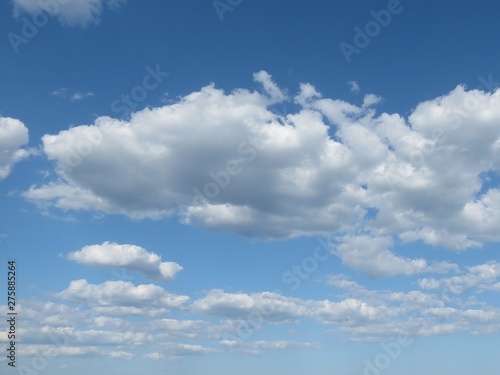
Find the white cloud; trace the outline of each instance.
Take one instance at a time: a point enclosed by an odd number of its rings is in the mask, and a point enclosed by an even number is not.
[[[336,247],[335,252],[342,260],[344,264],[375,278],[394,276],[400,274],[410,275],[428,272],[447,272],[451,270],[456,270],[457,266],[446,262],[442,262],[431,265],[428,264],[426,260],[421,258],[413,259],[406,258],[395,255],[391,250],[394,241],[389,237],[374,237],[366,235],[359,235],[357,236],[345,236],[339,240],[340,244]]]
[[[28,150],[21,148],[23,146],[27,144],[29,139],[29,132],[25,125],[19,120],[7,117],[0,117],[0,180],[6,178],[10,173],[12,168],[15,164],[29,156],[30,152]]]
[[[380,310],[369,305],[362,301],[350,298],[337,302],[326,300],[321,301],[307,300],[285,296],[271,292],[265,292],[249,294],[241,293],[228,293],[217,289],[211,291],[204,297],[193,302],[191,307],[194,312],[234,319],[239,319],[266,322],[290,323],[305,317],[314,318],[322,322],[341,322],[352,317],[361,320],[372,319],[381,314],[388,316],[388,310],[384,308]]]
[[[89,97],[92,97],[94,95],[91,91],[86,92],[76,91],[70,90],[66,88],[59,88],[50,93],[52,94],[50,95],[57,96],[68,99],[71,101],[79,101]]]
[[[144,358],[154,360],[160,360],[164,358],[164,355],[158,352],[152,352],[145,355],[144,354]]]
[[[254,80],[262,84],[265,91],[270,97],[270,103],[278,103],[283,101],[286,99],[286,95],[282,91],[272,80],[272,76],[267,73],[268,72],[262,71],[258,71],[260,72],[254,74]]]
[[[119,267],[132,271],[139,272],[152,279],[159,279],[168,281],[172,280],[179,271],[182,270],[182,266],[174,262],[161,262],[161,256],[154,253],[150,252],[139,246],[127,244],[120,244],[108,242],[102,244],[85,246],[81,250],[67,254],[67,259],[72,260],[84,265],[111,268]]]
[[[360,90],[359,84],[355,81],[348,81],[347,84],[350,88],[350,91],[354,93],[359,92]]]
[[[181,359],[186,356],[211,355],[221,353],[222,350],[205,347],[201,345],[196,344],[176,343],[169,342],[162,344],[169,356],[169,360],[177,360]]]
[[[421,258],[409,259],[394,253],[390,245],[395,239],[407,242],[422,241],[429,245],[458,250],[481,246],[484,241],[500,241],[499,193],[495,186],[485,185],[484,174],[500,170],[500,92],[467,91],[461,86],[441,97],[418,104],[409,117],[386,113],[376,116],[374,107],[381,99],[369,93],[361,107],[341,100],[325,98],[310,84],[302,84],[294,100],[302,109],[283,117],[270,109],[272,104],[287,99],[268,74],[261,71],[253,78],[264,86],[265,94],[239,89],[227,94],[211,85],[185,96],[178,102],[133,113],[128,122],[100,116],[92,125],[78,126],[43,138],[44,150],[49,159],[55,161],[58,179],[39,186],[31,186],[23,197],[45,207],[79,211],[90,210],[108,214],[123,214],[136,219],[166,217],[178,214],[183,223],[202,226],[216,230],[230,230],[246,236],[273,239],[334,233],[345,240],[338,253],[346,264],[375,277],[452,270],[454,266],[443,263],[434,265]],[[376,246],[362,250],[378,258],[374,265],[359,257],[360,247],[353,246],[366,236],[373,238]],[[360,237],[352,235],[354,229],[364,234]]]
[[[38,12],[45,12],[57,18],[62,25],[73,27],[77,26],[84,27],[98,23],[103,10],[103,0],[57,0],[54,2],[46,2],[38,0],[13,0],[14,4],[14,15],[18,18],[23,11],[33,15]],[[123,5],[126,4],[126,0],[107,0],[107,4],[110,9],[116,11]],[[52,4],[50,7],[46,4]]]
[[[419,286],[423,289],[429,290],[434,289],[439,289],[456,294],[460,294],[469,289],[488,290],[500,291],[500,263],[493,261],[487,263],[469,267],[468,268],[467,273],[451,277],[438,279],[434,278],[424,278],[419,280]]]
[[[182,308],[188,301],[190,297],[168,293],[159,286],[151,284],[144,284],[136,286],[130,282],[118,281],[107,281],[101,284],[91,284],[83,279],[79,279],[71,282],[68,288],[56,294],[57,297],[67,300],[79,302],[89,306],[108,307],[115,307],[119,306],[123,307],[142,308],[145,306],[149,307],[164,308]]]
[[[317,348],[319,345],[315,343],[307,342],[297,342],[284,340],[270,341],[249,341],[227,340],[228,339],[219,341],[219,344],[226,348],[238,353],[253,355],[261,355],[263,350],[283,350],[297,348]]]
[[[457,304],[450,306],[437,295],[416,291],[403,292],[368,290],[358,284],[343,283],[342,285],[348,292],[347,297],[338,302],[327,300],[305,300],[267,292],[249,294],[241,293],[229,293],[219,290],[212,290],[204,297],[194,302],[191,309],[195,312],[232,319],[241,319],[237,330],[223,337],[221,344],[234,350],[245,349],[245,344],[254,332],[267,323],[296,323],[303,318],[313,319],[321,324],[334,327],[328,332],[345,335],[347,339],[357,341],[378,341],[404,334],[416,337],[456,333],[486,334],[498,331],[500,319],[499,310],[483,302],[473,302],[471,306]],[[247,354],[257,354],[259,351],[249,345]],[[337,285],[339,280],[350,281],[344,277],[335,278],[331,281]]]

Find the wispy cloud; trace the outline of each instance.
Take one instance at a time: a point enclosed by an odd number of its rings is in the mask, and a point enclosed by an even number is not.
[[[356,93],[360,91],[360,87],[358,83],[355,81],[349,81],[348,80],[347,85],[349,85],[350,89],[351,92]]]
[[[13,0],[14,6],[14,14],[17,18],[24,12],[34,15],[39,12],[46,12],[52,16],[56,17],[62,25],[73,27],[85,27],[99,23],[101,15],[103,11],[103,0],[81,0],[61,1],[54,1],[51,5],[47,5],[46,2],[38,0]],[[106,3],[109,9],[117,12],[121,7],[127,3],[127,0],[107,0]]]
[[[61,87],[51,92],[51,95],[56,96],[57,96],[68,99],[71,101],[79,101],[84,99],[90,97],[94,96],[93,92],[88,91],[88,92],[75,91],[65,88]]]

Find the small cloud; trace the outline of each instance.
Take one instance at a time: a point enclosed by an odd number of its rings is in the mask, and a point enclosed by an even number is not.
[[[94,95],[92,92],[75,92],[70,98],[71,101],[78,101]]]
[[[161,256],[148,251],[141,247],[133,245],[104,242],[103,244],[87,246],[78,251],[70,253],[66,258],[81,264],[106,268],[115,268],[120,267],[126,270],[140,273],[149,278],[153,279],[169,281],[174,279],[176,274],[184,268],[175,262],[162,262]]]
[[[364,96],[363,103],[363,108],[366,108],[377,104],[381,102],[382,101],[382,97],[379,96],[374,94],[368,94]]]
[[[348,81],[347,84],[348,85],[350,86],[350,91],[354,93],[356,93],[360,91],[360,89],[359,84],[355,81]]]
[[[50,95],[57,96],[68,99],[71,101],[79,101],[84,99],[90,97],[94,96],[94,93],[89,91],[88,92],[74,91],[62,87],[52,91]]]
[[[156,352],[151,352],[153,353],[149,353],[145,355],[144,354],[144,358],[152,360],[160,360],[164,358],[164,355],[160,353]]]

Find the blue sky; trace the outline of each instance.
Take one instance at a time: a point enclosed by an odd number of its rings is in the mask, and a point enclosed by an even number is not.
[[[500,326],[500,260],[498,255],[500,218],[500,98],[499,3],[487,1],[253,1],[11,0],[0,3],[0,264],[6,277],[8,260],[16,259],[18,312],[16,369],[9,366],[6,356],[0,358],[1,373],[49,374],[130,374],[145,371],[151,374],[337,374],[497,374],[500,368],[497,352]],[[6,325],[0,332],[0,347],[4,354],[8,346]],[[0,298],[7,301],[7,289],[2,287]]]

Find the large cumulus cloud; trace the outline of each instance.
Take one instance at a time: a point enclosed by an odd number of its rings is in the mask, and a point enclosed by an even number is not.
[[[210,85],[183,97],[178,102],[133,113],[127,121],[100,116],[95,122],[43,137],[43,148],[48,158],[56,162],[57,180],[30,188],[23,196],[41,205],[67,210],[84,210],[123,214],[133,218],[161,218],[178,214],[182,222],[212,229],[230,230],[246,236],[272,239],[337,233],[341,245],[343,239],[349,239],[337,254],[348,264],[363,269],[362,258],[373,255],[374,249],[352,248],[371,239],[388,244],[379,247],[386,258],[395,260],[407,274],[429,271],[428,265],[418,259],[391,258],[392,237],[403,242],[422,241],[427,244],[458,250],[479,246],[486,241],[498,241],[500,193],[495,182],[500,163],[500,92],[469,91],[460,86],[444,96],[418,104],[409,117],[388,113],[376,114],[375,107],[381,99],[375,95],[366,95],[361,105],[324,97],[311,85],[303,83],[294,99],[288,98],[265,71],[253,75],[263,88],[262,92],[238,88],[229,93]],[[287,115],[278,114],[273,109],[276,103],[293,100],[297,110]],[[393,267],[382,266],[374,275],[394,274]],[[436,269],[442,271],[453,267],[439,264]]]

